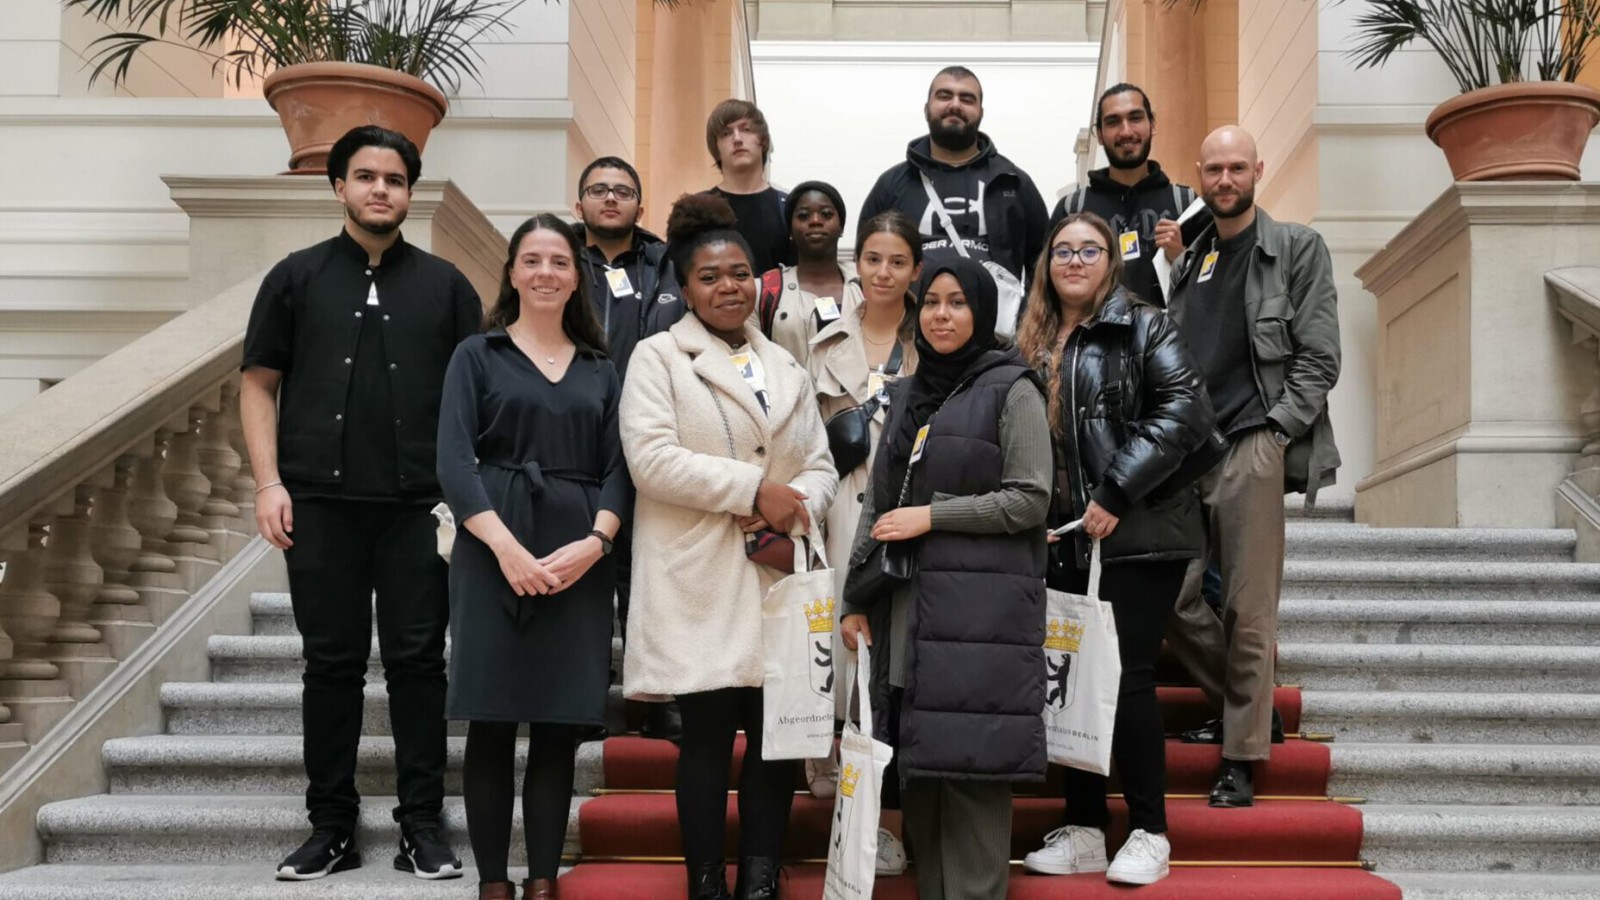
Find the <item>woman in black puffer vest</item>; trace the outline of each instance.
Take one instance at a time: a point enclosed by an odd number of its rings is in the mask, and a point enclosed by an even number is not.
[[[1189,561],[1201,555],[1205,532],[1189,468],[1179,475],[1180,464],[1208,437],[1215,423],[1207,392],[1175,327],[1161,309],[1142,303],[1119,284],[1122,268],[1116,237],[1107,222],[1092,214],[1077,214],[1058,223],[1037,266],[1019,343],[1023,353],[1050,385],[1050,419],[1057,446],[1058,494],[1054,520],[1083,519],[1084,531],[1056,545],[1050,586],[1080,594],[1088,586],[1090,539],[1100,539],[1104,567],[1099,597],[1112,604],[1123,668],[1111,749],[1129,809],[1131,835],[1109,867],[1103,830],[1109,821],[1105,777],[1074,769],[1067,770],[1067,824],[1047,835],[1045,847],[1026,857],[1028,870],[1049,875],[1107,871],[1108,881],[1147,885],[1167,876],[1170,849],[1165,834],[1165,737],[1156,691],[1155,662]]]
[[[924,900],[1005,896],[1008,872],[1013,781],[1042,781],[1045,771],[1044,706],[1044,580],[1047,558],[1044,525],[1051,495],[1052,457],[1042,383],[1011,346],[994,338],[998,296],[993,280],[977,262],[960,259],[927,267],[918,295],[918,370],[895,386],[880,448],[873,462],[853,562],[860,563],[872,542],[915,541],[916,571],[909,583],[886,597],[844,608],[840,635],[850,651],[876,633],[889,652],[875,655],[874,693],[886,697],[878,729],[896,745],[906,834],[915,851],[918,894]]]

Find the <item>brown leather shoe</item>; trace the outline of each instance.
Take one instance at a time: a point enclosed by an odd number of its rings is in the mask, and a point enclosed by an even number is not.
[[[555,879],[526,879],[523,884],[523,900],[556,900],[557,896]]]
[[[509,881],[503,882],[488,882],[480,883],[479,890],[479,900],[515,900],[515,886]]]

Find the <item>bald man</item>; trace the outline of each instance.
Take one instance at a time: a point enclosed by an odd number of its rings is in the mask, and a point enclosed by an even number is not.
[[[1210,558],[1220,563],[1223,598],[1221,619],[1200,599],[1201,561],[1191,567],[1168,634],[1169,642],[1222,717],[1183,736],[1187,742],[1222,744],[1222,764],[1210,796],[1211,807],[1253,806],[1253,762],[1270,758],[1271,742],[1282,740],[1282,724],[1273,708],[1274,654],[1285,542],[1283,493],[1303,491],[1310,506],[1320,486],[1331,483],[1339,462],[1325,403],[1340,371],[1340,345],[1336,292],[1329,253],[1320,235],[1304,225],[1277,222],[1254,204],[1255,191],[1264,171],[1253,137],[1237,126],[1225,126],[1206,137],[1198,164],[1201,195],[1214,220],[1174,263],[1169,309],[1207,383],[1218,426],[1232,445],[1220,464],[1199,481]]]

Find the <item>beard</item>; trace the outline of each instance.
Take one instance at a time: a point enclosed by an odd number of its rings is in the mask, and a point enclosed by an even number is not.
[[[624,239],[634,232],[634,225],[630,224],[611,226],[600,224],[592,223],[586,218],[584,222],[585,230],[590,234],[602,240],[610,241]]]
[[[968,122],[963,119],[960,125],[945,125],[943,116],[935,117],[930,114],[926,114],[930,138],[933,143],[947,151],[960,152],[972,149],[977,142],[981,121],[981,117],[976,121]]]
[[[1144,140],[1133,151],[1120,149],[1113,145],[1102,145],[1105,151],[1109,165],[1114,168],[1126,170],[1139,168],[1146,163],[1150,155],[1153,141]]]
[[[351,207],[347,205],[346,210],[350,220],[367,233],[377,236],[385,236],[394,232],[402,225],[405,218],[405,213],[395,210],[391,212],[392,218],[380,219],[365,215],[361,209]]]
[[[1231,219],[1247,213],[1254,205],[1254,186],[1250,187],[1238,190],[1232,206],[1225,208],[1221,206],[1214,192],[1203,193],[1202,198],[1207,208],[1216,219]]]

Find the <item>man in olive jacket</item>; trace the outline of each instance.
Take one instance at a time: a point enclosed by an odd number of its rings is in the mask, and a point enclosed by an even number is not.
[[[1285,546],[1283,493],[1303,491],[1310,505],[1321,485],[1332,483],[1339,459],[1327,413],[1327,395],[1338,379],[1341,358],[1336,294],[1329,251],[1319,234],[1304,225],[1277,222],[1254,205],[1254,191],[1263,171],[1252,136],[1234,125],[1214,131],[1201,146],[1201,194],[1215,221],[1175,260],[1169,309],[1206,381],[1220,430],[1232,445],[1222,461],[1199,481],[1210,555],[1221,562],[1223,597],[1221,620],[1200,598],[1201,561],[1191,568],[1168,633],[1168,642],[1222,715],[1220,720],[1184,735],[1186,742],[1222,743],[1222,766],[1211,794],[1211,806],[1253,806],[1253,761],[1269,759],[1272,740],[1281,740],[1282,725],[1272,707],[1277,616]]]

